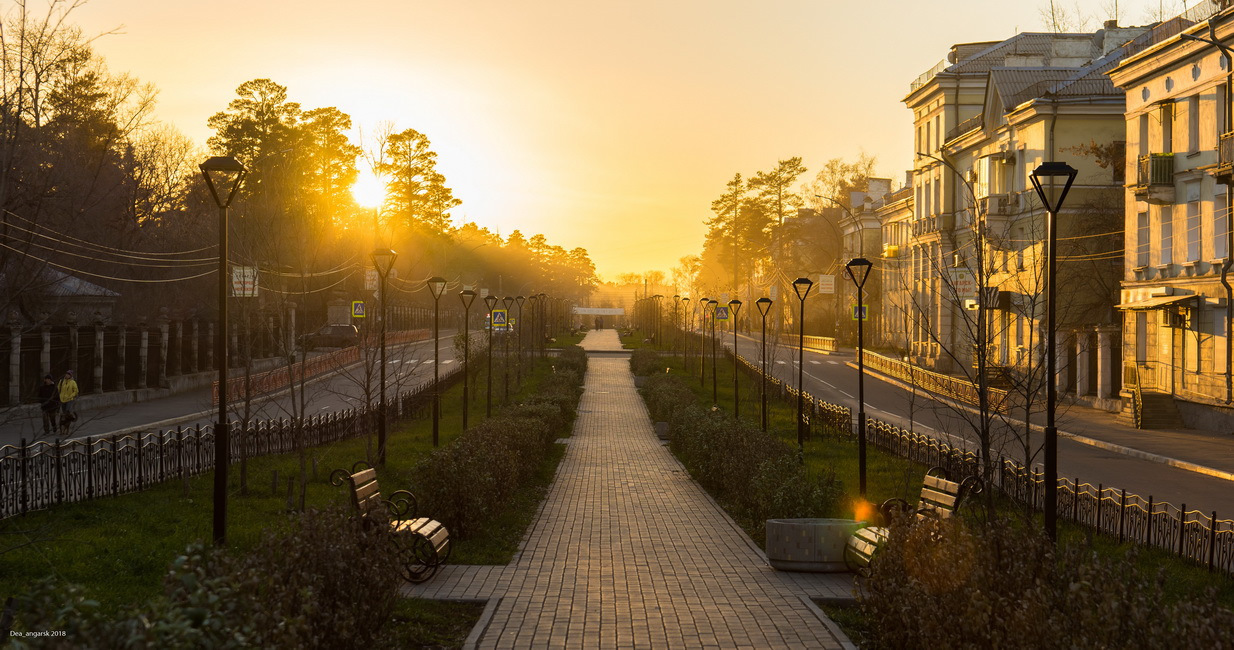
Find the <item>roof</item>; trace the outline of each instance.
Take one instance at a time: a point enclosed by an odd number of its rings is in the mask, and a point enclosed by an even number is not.
[[[1115,306],[1116,309],[1129,310],[1136,310],[1155,309],[1179,302],[1197,298],[1197,295],[1192,294],[1190,295],[1176,295],[1152,297],[1144,300],[1120,304]]]
[[[1009,39],[999,42],[984,50],[947,68],[945,72],[955,74],[983,73],[1002,66],[1009,55],[1034,56],[1044,56],[1051,53],[1053,41],[1060,38],[1074,37],[1078,39],[1091,40],[1092,34],[1021,33]]]

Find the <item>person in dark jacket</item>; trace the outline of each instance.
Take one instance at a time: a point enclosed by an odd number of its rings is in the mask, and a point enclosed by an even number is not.
[[[60,405],[58,396],[60,391],[51,374],[46,374],[38,390],[38,396],[42,416],[44,435],[50,435],[57,428],[57,415]]]

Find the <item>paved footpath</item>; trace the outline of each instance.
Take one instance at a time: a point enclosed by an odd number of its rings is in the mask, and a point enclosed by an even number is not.
[[[544,503],[514,562],[507,567],[449,566],[428,583],[406,588],[407,595],[430,598],[488,600],[485,614],[467,642],[472,647],[756,647],[830,648],[853,647],[835,625],[810,601],[810,597],[851,598],[851,574],[797,574],[772,571],[760,550],[693,480],[656,437],[644,405],[634,387],[627,357],[611,354],[621,349],[614,330],[591,331],[582,344],[591,354],[579,415],[567,451]]]

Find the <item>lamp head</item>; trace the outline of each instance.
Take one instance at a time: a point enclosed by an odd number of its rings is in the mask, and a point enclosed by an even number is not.
[[[469,310],[472,303],[477,295],[475,291],[469,289],[460,292],[459,296],[465,310]]]
[[[229,206],[241,186],[244,177],[247,171],[246,167],[232,156],[214,156],[199,164],[199,168],[202,172],[212,197],[219,208],[225,208]]]
[[[526,297],[520,295],[515,297],[515,301],[521,310],[522,306],[526,300]]]
[[[375,250],[371,254],[371,258],[376,269],[383,278],[388,275],[397,257],[397,253],[391,249],[387,248],[383,249],[380,248]]]
[[[427,285],[431,293],[435,300],[440,298],[443,294],[445,290],[447,282],[444,278],[434,276],[427,281]]]
[[[743,303],[740,300],[734,299],[729,301],[728,305],[733,316],[736,317],[738,314]]]
[[[770,309],[774,301],[766,297],[762,297],[755,301],[756,306],[759,311],[761,316],[766,316]]]
[[[798,277],[792,284],[798,298],[802,301],[808,296],[813,284],[812,280],[806,277]]]
[[[484,297],[484,301],[490,312],[494,310],[496,303],[498,299],[493,295],[490,294]]]
[[[1057,214],[1061,207],[1073,183],[1078,171],[1065,162],[1049,161],[1041,164],[1033,171],[1030,177],[1033,185],[1041,201],[1049,212]]]
[[[867,280],[872,269],[872,262],[866,258],[861,257],[851,259],[846,263],[846,267],[852,280],[858,289],[862,289]]]
[[[502,299],[502,301],[507,311],[515,301],[514,297],[507,296]]]

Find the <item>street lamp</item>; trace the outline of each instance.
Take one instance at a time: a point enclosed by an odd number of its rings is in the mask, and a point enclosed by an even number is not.
[[[739,418],[739,380],[737,348],[738,341],[737,336],[738,329],[737,322],[738,315],[742,304],[741,300],[734,299],[729,301],[730,314],[733,336],[733,368],[734,376],[733,380],[734,388],[734,417]]]
[[[672,295],[673,301],[673,323],[672,327],[673,331],[671,354],[676,357],[678,349],[679,326],[678,319],[678,310],[680,303],[682,297],[678,294]]]
[[[215,426],[215,465],[213,507],[213,541],[216,546],[224,546],[226,539],[227,474],[229,464],[229,423],[227,418],[228,340],[228,322],[227,303],[229,274],[228,269],[228,208],[241,186],[247,169],[232,156],[214,156],[199,165],[211,195],[219,210],[218,308],[219,322],[215,353],[218,365],[218,420]]]
[[[539,358],[543,358],[545,353],[545,347],[547,336],[547,330],[545,321],[546,317],[547,307],[546,301],[547,295],[542,292],[538,294],[540,311],[537,325],[539,329]]]
[[[690,297],[682,297],[682,315],[683,329],[682,336],[683,340],[682,344],[683,352],[683,367],[685,372],[689,373],[689,363],[690,335],[693,322],[692,313],[690,310]]]
[[[766,345],[766,318],[773,303],[771,299],[763,297],[756,301],[756,306],[761,316],[762,328],[761,357],[760,369],[761,377],[760,397],[761,405],[761,426],[764,433],[768,427],[767,409],[766,388],[767,362]]]
[[[1055,423],[1056,395],[1056,300],[1057,216],[1077,174],[1077,170],[1066,163],[1051,161],[1042,163],[1031,174],[1032,183],[1047,212],[1047,267],[1046,271],[1047,357],[1046,423],[1045,430],[1044,523],[1047,534],[1053,542],[1057,537],[1057,429]],[[1063,182],[1060,190],[1057,185],[1057,180]]]
[[[517,352],[518,360],[518,369],[517,382],[520,389],[522,385],[522,375],[523,337],[522,332],[525,327],[522,316],[523,303],[527,300],[524,296],[520,295],[515,297],[515,301],[518,308],[518,316],[515,322],[518,328],[517,334],[518,338]]]
[[[708,301],[708,307],[711,313],[710,326],[710,333],[712,345],[712,362],[713,396],[713,405],[718,405],[718,381],[717,372],[718,360],[717,349],[716,326],[716,309],[719,304],[717,300],[712,299]]]
[[[700,299],[699,304],[700,346],[699,344],[700,360],[700,387],[705,386],[706,366],[706,341],[704,337],[707,330],[707,323],[706,319],[707,313],[707,308],[710,302],[709,298],[704,297]]]
[[[508,373],[509,355],[509,312],[515,301],[513,297],[508,296],[501,299],[506,311],[505,327],[503,337],[503,382],[504,386],[503,399],[503,405],[508,402],[509,392],[509,371]]]
[[[428,280],[427,284],[434,299],[434,325],[433,329],[434,349],[433,384],[433,414],[432,443],[435,448],[439,445],[440,394],[439,385],[439,368],[440,364],[439,355],[439,300],[446,288],[447,281],[440,277],[433,277]]]
[[[464,431],[468,428],[470,375],[469,366],[470,362],[469,345],[470,340],[469,331],[469,309],[477,295],[475,291],[469,289],[460,292],[459,296],[465,310],[464,325],[464,370],[463,393],[463,406],[462,427]]]
[[[486,409],[486,418],[491,418],[492,396],[492,355],[493,317],[494,310],[498,299],[492,295],[487,295],[483,299],[488,309],[489,315],[488,321],[487,344]]]
[[[801,277],[793,281],[793,288],[800,302],[799,329],[799,349],[797,394],[797,426],[799,453],[800,462],[804,463],[804,447],[805,431],[804,408],[803,373],[804,355],[804,302],[812,287],[813,283],[809,278]]]
[[[397,253],[391,249],[375,249],[370,256],[379,276],[379,312],[380,326],[379,341],[380,353],[378,423],[378,444],[377,461],[378,465],[384,466],[386,457],[387,419],[386,388],[387,384],[387,362],[386,339],[387,326],[386,319],[386,300],[388,275],[397,257]]]
[[[846,263],[846,268],[851,279],[856,287],[857,303],[857,311],[856,315],[858,323],[857,329],[858,355],[858,412],[859,472],[859,494],[863,499],[866,495],[866,418],[864,396],[864,365],[863,324],[866,319],[866,309],[863,300],[864,286],[872,269],[872,264],[867,258],[859,257],[852,259]]]

